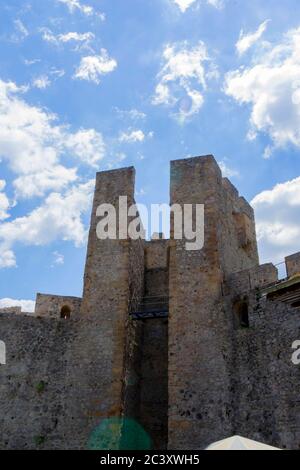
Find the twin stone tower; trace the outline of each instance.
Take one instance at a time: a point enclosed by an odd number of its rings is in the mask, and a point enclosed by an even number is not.
[[[286,260],[288,278],[278,281],[277,269],[271,264],[259,265],[253,210],[228,179],[222,177],[221,171],[212,155],[171,162],[170,204],[205,204],[205,237],[203,250],[186,251],[185,240],[174,240],[172,219],[170,240],[99,240],[96,235],[97,207],[102,203],[110,203],[117,207],[120,194],[128,197],[128,205],[134,204],[135,170],[130,168],[97,173],[88,245],[82,298],[38,294],[34,316],[25,314],[16,308],[0,310],[0,339],[6,345],[6,364],[0,365],[0,449],[146,449],[199,450],[218,440],[237,434],[282,448],[300,449],[300,367],[292,363],[292,345],[300,336],[300,253],[290,256]]]

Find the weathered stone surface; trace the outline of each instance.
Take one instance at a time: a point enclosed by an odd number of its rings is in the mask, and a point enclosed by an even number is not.
[[[5,307],[0,309],[0,313],[4,313],[21,314],[22,312],[22,311],[21,307]]]
[[[288,277],[290,277],[297,274],[300,274],[300,252],[293,255],[286,257],[286,260],[285,258],[287,273]]]
[[[278,447],[298,449],[300,445],[300,368],[292,363],[292,343],[300,338],[300,283],[295,276],[300,270],[300,253],[286,258],[289,281],[279,283],[277,269],[271,264],[259,265],[253,210],[228,179],[222,177],[220,170],[212,155],[171,162],[171,204],[205,204],[205,245],[201,251],[186,251],[185,240],[173,240],[173,221],[171,221],[171,240],[99,240],[96,235],[97,207],[102,203],[112,203],[117,209],[119,196],[128,196],[128,206],[134,203],[134,168],[127,168],[97,174],[82,298],[38,294],[35,314],[30,316],[16,308],[0,310],[0,340],[6,343],[7,365],[0,365],[0,449],[86,449],[91,434],[105,419],[116,418],[133,419],[143,426],[157,449],[202,449],[212,442],[237,433]],[[148,310],[169,309],[169,318],[134,320],[132,314],[141,308]],[[63,307],[70,309],[70,318],[60,318]]]
[[[62,312],[65,307],[69,308],[70,316],[78,317],[80,313],[82,299],[75,297],[57,296],[53,295],[37,294],[36,300],[35,315],[36,316],[53,318],[57,319],[61,317]]]

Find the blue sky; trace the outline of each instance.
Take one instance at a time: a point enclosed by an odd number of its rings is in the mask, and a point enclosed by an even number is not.
[[[107,0],[1,0],[0,6],[0,305],[9,305],[19,300],[26,309],[30,308],[37,292],[81,296],[86,240],[95,171],[133,165],[137,171],[137,201],[146,204],[169,201],[169,160],[191,156],[213,153],[223,169],[244,196],[253,203],[256,213],[261,261],[281,262],[286,255],[300,250],[300,8],[298,0]]]

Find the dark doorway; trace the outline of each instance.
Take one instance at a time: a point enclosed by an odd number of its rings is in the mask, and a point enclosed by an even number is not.
[[[239,328],[249,328],[249,319],[248,302],[246,301],[239,301],[234,304],[234,310],[236,318],[236,321]]]
[[[63,319],[69,319],[71,315],[71,310],[69,306],[66,305],[62,307],[60,317]]]

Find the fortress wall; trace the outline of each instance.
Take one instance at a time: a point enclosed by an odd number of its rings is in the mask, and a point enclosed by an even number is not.
[[[158,318],[160,319],[151,319],[143,321],[143,331],[141,355],[141,385],[140,422],[151,437],[154,449],[167,449],[168,427],[168,319]]]
[[[290,277],[300,273],[300,252],[287,257],[286,258],[285,260],[287,272],[288,277]]]
[[[229,345],[229,325],[218,302],[221,295],[221,285],[222,275],[219,249],[220,243],[220,214],[219,209],[223,195],[222,177],[219,167],[212,156],[171,162],[171,204],[176,203],[205,204],[205,247],[199,251],[185,251],[185,241],[170,241],[170,284],[169,352],[169,449],[203,449],[212,442],[231,434],[231,424],[226,412],[230,397],[226,358]],[[171,235],[174,227],[171,222]]]
[[[9,313],[17,315],[21,315],[22,313],[22,308],[20,307],[5,307],[0,309],[0,314],[3,313]]]
[[[292,343],[300,338],[300,322],[299,309],[293,309],[283,302],[268,301],[264,298],[259,298],[257,291],[246,292],[249,302],[249,314],[250,328],[232,328],[232,349],[229,363],[231,368],[230,372],[232,396],[230,415],[233,426],[232,433],[240,435],[284,449],[300,449],[300,409],[299,392],[300,368],[292,363]],[[227,305],[227,311],[232,313],[232,298]]]
[[[145,295],[148,299],[149,302],[153,302],[155,305],[155,297],[163,297],[167,298],[169,295],[169,240],[156,240],[145,243]]]
[[[145,265],[144,244],[144,240],[131,240],[130,242],[129,255],[130,259],[129,270],[129,284],[130,296],[131,308],[132,308],[140,303],[144,295],[145,289]]]
[[[151,241],[145,242],[145,266],[146,270],[157,269],[164,269],[168,268],[168,254],[169,240],[153,240]]]
[[[75,297],[59,296],[53,295],[37,294],[35,312],[35,316],[44,317],[54,318],[59,319],[61,314],[61,309],[66,306],[70,308],[71,316],[79,316],[80,312],[82,299]]]
[[[168,320],[164,318],[157,319],[150,319],[143,322],[143,338],[141,356],[141,401],[140,416],[141,422],[150,435],[155,449],[167,449],[168,425]],[[154,240],[145,244],[145,295],[149,303],[151,308],[160,308],[169,295],[168,240]]]
[[[278,281],[277,269],[271,264],[258,266],[253,210],[228,180],[222,178],[220,169],[212,156],[198,158],[176,161],[171,163],[171,203],[205,204],[205,244],[202,250],[193,252],[185,250],[185,241],[165,240],[146,242],[123,240],[98,240],[96,235],[97,207],[102,202],[117,205],[119,195],[128,195],[128,204],[134,204],[134,169],[129,168],[97,174],[85,273],[83,299],[68,297],[38,295],[35,318],[24,314],[17,308],[0,310],[0,340],[6,342],[7,364],[0,367],[0,432],[5,438],[0,443],[0,449],[87,449],[90,445],[90,435],[111,418],[133,418],[145,428],[157,449],[169,449],[202,449],[212,442],[234,434],[238,434],[284,448],[299,448],[300,437],[299,367],[292,364],[292,343],[300,338],[300,324],[299,309],[288,307],[286,303],[268,300],[261,296],[260,289]],[[144,296],[164,296],[170,294],[169,319],[133,321],[128,313]],[[236,304],[240,300],[248,303],[249,328],[242,328],[237,321]],[[299,271],[299,253],[287,258],[287,268],[291,277]],[[117,448],[122,427],[107,442],[107,449]],[[59,319],[62,304],[71,307],[71,319]]]
[[[142,321],[130,320],[128,327],[127,353],[125,385],[125,416],[133,417],[144,429],[150,438],[155,449],[163,449],[167,447],[167,420],[168,398],[168,384],[167,380],[168,372],[168,327],[166,319],[149,319]],[[133,276],[138,284],[138,278],[142,279],[141,270],[145,272],[143,292],[146,296],[159,296],[168,294],[168,281],[166,247],[166,242],[156,241],[146,243],[145,256],[145,265],[132,266],[131,272],[138,273]],[[134,260],[143,260],[143,256],[139,254]],[[147,263],[151,268],[147,270]]]
[[[143,323],[133,320],[128,312],[126,322],[127,338],[125,356],[125,364],[123,398],[124,403],[123,412],[124,416],[139,421],[140,410],[141,355],[142,347]],[[130,284],[130,312],[135,311],[141,300],[144,294],[144,241],[132,241],[130,247],[130,268],[129,272]]]
[[[169,293],[169,274],[167,269],[162,268],[160,269],[152,269],[145,272],[146,287],[145,294],[149,302],[154,304],[161,299],[158,297],[168,297]]]
[[[72,426],[72,418],[68,412],[68,402],[72,395],[72,391],[66,380],[67,371],[78,366],[72,359],[70,352],[72,340],[76,334],[76,328],[73,320],[63,321],[57,321],[46,318],[40,319],[28,316],[7,314],[1,313],[0,318],[0,339],[6,343],[6,365],[0,366],[1,379],[0,384],[0,428],[1,432],[0,449],[28,449],[61,448],[72,447],[72,439],[76,440],[76,433],[67,437],[65,433]],[[76,389],[76,382],[72,386]]]
[[[124,417],[133,419],[142,426],[151,440],[154,449],[166,449],[167,445],[168,405],[168,324],[167,319],[150,319],[142,321],[130,320],[128,327],[128,338],[126,358],[126,367],[124,397]]]
[[[229,412],[233,427],[232,433],[241,435],[281,448],[299,448],[300,422],[300,406],[298,388],[300,373],[299,367],[292,363],[292,343],[300,338],[300,322],[299,309],[291,308],[286,302],[267,300],[260,290],[278,282],[278,272],[275,266],[271,264],[266,264],[252,269],[233,274],[229,277],[224,290],[225,295],[223,308],[226,315],[232,321],[231,334],[231,349],[229,353],[229,374],[231,382],[231,404]],[[248,307],[249,328],[240,326],[235,305],[241,301]]]
[[[276,283],[278,280],[278,270],[273,264],[270,263],[262,265],[245,270],[240,272],[229,275],[225,282],[224,287],[224,294],[226,295],[230,292],[232,296],[236,296],[250,292],[254,289],[264,287],[270,284]]]
[[[222,194],[219,203],[220,218],[218,222],[218,226],[220,249],[220,255],[222,267],[225,277],[229,274],[253,267],[259,265],[259,261],[256,238],[254,214],[253,210],[247,201],[242,197],[240,197],[236,189],[227,178],[222,178]]]
[[[107,419],[114,418],[121,418],[123,411],[124,393],[125,355],[126,347],[128,312],[130,300],[130,244],[128,240],[98,240],[96,232],[96,227],[99,219],[96,214],[98,206],[102,203],[111,203],[118,209],[119,195],[128,196],[128,205],[134,204],[134,187],[135,173],[133,168],[97,173],[95,193],[92,212],[85,273],[84,280],[84,290],[81,311],[81,328],[74,344],[74,355],[80,367],[77,371],[71,371],[68,381],[77,383],[72,400],[72,415],[75,419],[77,427],[77,441],[79,446],[85,446],[89,434],[105,424]],[[107,443],[112,449],[116,446],[120,437],[117,432],[114,437],[114,442]]]

